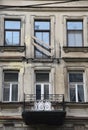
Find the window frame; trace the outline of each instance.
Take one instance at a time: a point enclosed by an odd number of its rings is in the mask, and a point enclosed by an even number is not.
[[[51,31],[50,40],[51,44],[50,42],[51,47],[50,45],[51,50],[50,54],[51,52],[51,56],[47,59],[39,59],[35,58],[34,53],[34,45],[31,44],[30,47],[28,47],[29,50],[31,46],[31,48],[30,53],[32,58],[33,58],[34,61],[37,61],[35,60],[40,61],[40,60],[43,61],[43,60],[47,62],[50,58],[55,57],[55,56],[59,57],[59,52],[57,52],[56,56],[55,54],[55,49],[54,51],[55,45],[55,36],[54,38],[55,32],[55,24],[56,20],[54,16],[55,15],[50,15],[48,14],[44,15],[40,14],[42,15],[37,14],[39,15],[32,15],[30,16],[31,20],[30,23],[31,21],[31,36],[34,36],[34,20],[37,19],[35,20],[39,19],[43,20],[42,19],[44,20],[45,18],[47,21],[47,19],[51,21]],[[35,42],[33,41],[35,40],[31,39],[31,43]]]
[[[49,44],[47,45],[51,45],[51,19],[50,18],[46,19],[41,19],[43,18],[36,19],[35,17],[34,22],[34,36],[36,36],[36,32],[39,33],[39,32],[42,33],[47,33],[48,31],[49,37]],[[42,29],[38,29],[40,30],[36,29],[35,28],[35,24],[36,20],[38,22],[49,22],[49,29],[44,29],[46,30]],[[34,57],[36,58],[40,58],[38,59],[43,58],[43,59],[46,58],[47,60],[48,56],[37,50],[35,46],[34,48]],[[40,56],[36,56],[36,51],[38,51],[41,55]],[[46,49],[48,50],[47,47]],[[43,47],[44,47],[44,46],[43,45]],[[49,51],[50,51],[50,50],[49,49]]]
[[[67,39],[66,37],[67,41],[67,46],[70,47],[83,47],[84,45],[84,30],[83,21],[84,23],[83,19],[67,19],[66,22],[66,32],[67,36],[66,34]],[[81,32],[82,36],[81,40],[82,38],[82,45],[78,46],[74,43],[75,44],[71,46],[70,44],[69,46],[68,39],[68,32]],[[67,24],[69,22],[82,22],[82,29],[78,29],[76,30],[74,29],[70,29],[69,31]]]
[[[87,36],[88,38],[87,34],[88,35],[87,29],[87,25],[88,19],[86,15],[82,15],[81,13],[80,16],[78,12],[76,15],[70,15],[72,14],[67,15],[63,15],[62,19],[63,27],[63,49],[65,53],[72,52],[85,52],[85,47],[87,48],[88,44],[87,38],[88,40]],[[83,20],[83,39],[84,45],[83,43],[84,46],[80,47],[68,47],[67,44],[67,32],[66,21],[69,20]]]
[[[4,77],[7,72],[8,74],[11,73],[17,73],[18,77],[17,76],[17,80],[19,79],[19,71],[17,70],[4,70],[3,72],[3,87],[2,92],[3,90],[2,95],[2,101],[5,102],[18,102],[19,91],[18,93],[19,89],[18,88],[18,81],[11,81],[5,81],[5,78]],[[4,88],[7,88],[5,87],[4,86],[4,84],[9,84],[9,100],[8,101],[4,100]],[[15,101],[11,99],[13,99],[12,90],[13,86],[11,85],[17,85],[17,100]]]
[[[41,99],[38,100],[47,100],[49,99],[44,99],[44,95],[45,97],[44,92],[44,86],[47,85],[48,85],[49,89],[49,94],[52,94],[52,87],[50,81],[50,71],[44,71],[46,72],[42,71],[35,71],[35,95],[37,95],[36,92],[36,85],[40,85],[41,89],[41,96],[40,94],[41,98]],[[39,73],[45,74],[43,73],[48,73],[49,77],[49,81],[36,81],[36,74],[40,74]]]
[[[10,18],[4,18],[4,46],[20,46],[21,44],[21,19],[16,18],[18,19]],[[6,33],[7,31],[14,32],[19,32],[19,43],[18,44],[14,44],[14,43],[13,41],[11,45],[6,44],[5,37],[6,39]],[[10,21],[14,22],[19,21],[20,23],[20,29],[5,29],[5,23],[6,21]]]
[[[76,102],[80,103],[78,102],[82,103],[86,101],[85,99],[86,95],[85,94],[85,82],[84,75],[84,71],[69,71],[68,74],[68,88],[69,98],[70,102]],[[70,82],[69,79],[69,74],[71,73],[76,73],[74,74],[81,73],[82,73],[83,77],[83,82]],[[85,101],[78,101],[78,85],[83,85],[83,92],[84,98],[83,96],[84,100]],[[70,85],[74,85],[75,87],[74,86],[75,92],[75,99],[76,97],[75,101],[71,101],[70,94],[70,87],[71,89]]]

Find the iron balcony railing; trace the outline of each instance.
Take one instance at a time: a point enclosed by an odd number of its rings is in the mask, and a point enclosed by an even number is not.
[[[61,105],[63,110],[65,110],[65,103],[64,98],[64,94],[45,94],[47,95],[43,94],[42,95],[32,94],[24,94],[24,102],[23,107],[25,111],[26,107],[26,106],[30,105],[29,104],[37,102],[37,103],[40,102],[47,102],[45,101],[52,103],[56,103],[57,105],[57,103]]]

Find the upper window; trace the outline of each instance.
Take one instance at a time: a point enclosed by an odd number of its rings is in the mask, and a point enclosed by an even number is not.
[[[83,76],[83,72],[70,72],[69,75],[69,91],[70,97],[70,101],[77,102],[84,102],[84,87]]]
[[[4,78],[3,91],[3,101],[10,101],[8,102],[14,101],[18,101],[18,72],[16,71],[5,71],[4,74]]]
[[[4,40],[5,46],[19,46],[21,37],[21,21],[20,20],[6,19],[5,18],[4,25]]]
[[[69,47],[79,47],[83,46],[83,20],[67,20],[67,43]]]
[[[50,20],[35,20],[34,25],[34,33],[35,37],[41,41],[42,42],[38,43],[37,44],[41,46],[48,51],[49,51],[48,45],[49,47],[50,43]],[[35,57],[38,58],[47,58],[47,55],[40,49],[36,47],[35,48]]]

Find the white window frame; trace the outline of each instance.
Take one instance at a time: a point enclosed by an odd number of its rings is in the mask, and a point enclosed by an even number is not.
[[[4,76],[3,78],[3,93],[2,95],[3,99],[2,97],[3,102],[18,102],[18,96],[20,95],[17,95],[17,100],[15,101],[13,101],[11,97],[12,97],[12,85],[17,85],[18,88],[18,82],[5,82],[4,80]],[[5,87],[4,86],[4,84],[9,84],[9,100],[7,101],[4,100],[4,88],[7,88]],[[8,71],[8,73],[12,72],[13,73],[16,71]],[[18,79],[19,77],[19,71],[18,73]],[[3,72],[4,74],[5,76],[5,72]]]
[[[40,71],[39,73],[43,73],[41,74],[45,73],[49,73],[49,82],[39,82],[35,82],[35,93],[36,95],[36,85],[41,85],[41,96],[43,94],[44,96],[44,85],[49,85],[49,94],[52,94],[52,87],[50,81],[50,71],[44,71],[46,72]],[[35,81],[36,81],[36,73],[38,73],[38,72],[35,72]],[[42,97],[42,100],[44,100],[44,97]]]
[[[18,101],[18,97],[17,95],[17,100],[15,101],[12,100],[12,95],[13,97],[12,93],[12,89],[13,85],[17,85],[18,88],[18,83],[13,82],[15,83],[11,82],[7,83],[9,84],[9,99],[10,100],[6,101],[3,99],[4,102],[17,102]],[[4,96],[4,90],[3,92],[3,96]],[[3,89],[5,88],[7,87],[3,87]],[[6,83],[8,82],[3,82]],[[5,97],[3,97],[3,98],[4,98]]]
[[[75,87],[74,86],[75,90],[76,101],[71,101],[74,102],[79,102],[78,99],[78,92],[77,94],[78,90],[78,87],[76,86],[81,85],[83,85],[84,95],[84,101],[83,102],[87,101],[86,100],[85,96],[86,98],[85,91],[85,85],[84,72],[78,71],[69,71],[68,74],[68,87],[69,99],[71,102],[70,97],[70,85],[74,85]],[[70,83],[69,80],[69,74],[71,73],[82,73],[83,75],[83,82],[81,82],[75,83],[77,82],[73,83],[75,82]]]
[[[51,94],[51,88],[50,83],[44,82],[46,83],[39,83],[37,82],[35,86],[35,89],[36,89],[36,85],[40,85],[41,87],[41,99],[39,100],[44,100],[44,85],[48,85],[49,87],[49,94]],[[36,90],[35,90],[35,91],[36,91]]]

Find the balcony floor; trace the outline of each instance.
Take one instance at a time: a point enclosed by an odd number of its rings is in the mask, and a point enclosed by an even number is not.
[[[24,110],[22,114],[23,119],[27,126],[28,125],[35,125],[40,124],[55,125],[62,125],[64,123],[65,115],[66,117],[66,113],[67,112],[58,110],[48,111],[30,111]]]

